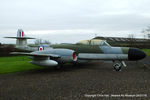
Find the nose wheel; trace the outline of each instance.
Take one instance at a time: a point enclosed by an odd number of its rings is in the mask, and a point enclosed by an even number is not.
[[[126,67],[126,65],[124,61],[119,61],[119,62],[114,64],[113,66],[116,71],[121,71],[122,66]]]
[[[115,70],[117,71],[121,71],[122,65],[121,63],[117,63],[113,65]]]

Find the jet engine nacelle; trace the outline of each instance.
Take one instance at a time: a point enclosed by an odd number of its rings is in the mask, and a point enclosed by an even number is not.
[[[51,54],[55,54],[60,56],[59,60],[64,63],[69,62],[73,62],[77,61],[77,56],[75,51],[67,49],[54,49],[47,51]]]
[[[68,55],[62,54],[61,58],[60,56],[60,61],[64,63],[69,62],[73,62],[77,61],[77,56],[75,52],[72,52],[72,53]]]
[[[32,54],[51,54],[59,56],[60,57],[56,59],[55,57],[50,57],[50,61],[51,60],[58,62],[64,63],[69,62],[73,62],[77,61],[77,56],[75,51],[67,49],[52,49],[50,50],[46,50],[40,51],[32,52]],[[44,60],[45,58],[40,57],[42,58],[38,58],[34,57],[33,60],[36,60],[34,61],[41,59],[39,60]]]

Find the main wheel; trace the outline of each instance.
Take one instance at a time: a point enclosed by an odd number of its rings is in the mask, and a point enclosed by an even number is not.
[[[63,67],[63,63],[59,62],[57,66],[53,67],[57,70],[58,70],[62,68]]]
[[[62,65],[58,65],[54,68],[57,70],[61,69],[62,67]]]
[[[79,66],[79,63],[77,62],[73,62],[73,66]]]

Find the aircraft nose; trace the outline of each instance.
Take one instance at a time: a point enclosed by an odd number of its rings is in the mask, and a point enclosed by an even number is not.
[[[135,61],[140,60],[146,57],[146,54],[142,51],[140,49],[134,48],[129,48],[128,55],[128,59],[132,61]]]

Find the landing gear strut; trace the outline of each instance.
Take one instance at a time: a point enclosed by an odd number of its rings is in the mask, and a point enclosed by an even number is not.
[[[54,68],[57,70],[61,69],[63,66],[64,65],[59,64]]]
[[[58,60],[58,65],[54,67],[56,70],[60,70],[63,66],[63,62],[59,61]]]

